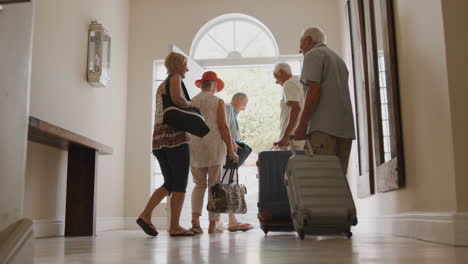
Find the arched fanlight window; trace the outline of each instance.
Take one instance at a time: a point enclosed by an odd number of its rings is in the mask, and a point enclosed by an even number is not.
[[[190,53],[192,58],[199,60],[210,59],[237,59],[248,58],[271,57],[278,57],[279,54],[276,42],[272,34],[264,24],[252,17],[241,14],[227,14],[218,17],[205,24],[196,35],[192,45]]]

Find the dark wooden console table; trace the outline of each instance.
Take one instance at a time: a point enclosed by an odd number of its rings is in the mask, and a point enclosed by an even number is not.
[[[96,216],[96,193],[97,155],[111,155],[114,150],[110,147],[65,129],[46,122],[34,117],[30,116],[28,138],[29,140],[68,151],[67,183],[66,200],[65,236],[95,236]]]

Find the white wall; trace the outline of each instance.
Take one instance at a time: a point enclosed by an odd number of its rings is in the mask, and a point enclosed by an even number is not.
[[[67,155],[67,151],[60,151],[53,147],[34,142],[28,142],[27,150],[29,155],[26,169],[27,181],[25,185],[25,198],[24,211],[31,217],[42,220],[49,219],[63,219],[65,215],[66,193]],[[34,155],[39,152],[41,155]]]
[[[327,33],[329,46],[338,52],[342,52],[341,37],[341,22],[339,18],[339,9],[343,8],[337,0],[312,0],[278,1],[261,0],[255,1],[242,0],[238,1],[216,0],[188,1],[178,0],[168,1],[135,0],[131,2],[130,44],[129,55],[129,80],[127,136],[126,191],[126,216],[132,217],[138,215],[149,198],[150,192],[150,166],[151,144],[151,116],[152,62],[156,59],[164,59],[168,52],[170,42],[188,53],[194,36],[203,25],[215,17],[228,13],[242,13],[255,17],[267,26],[273,34],[279,47],[280,54],[297,54],[299,50],[299,39],[303,29],[312,25],[319,25]]]
[[[25,219],[23,207],[26,154],[26,143],[28,127],[32,42],[33,26],[33,2],[28,2],[4,5],[0,5],[0,110],[0,247],[0,263],[33,263],[33,252],[31,238],[31,220]]]
[[[128,57],[128,44],[129,0],[103,0],[99,1],[87,0],[42,0],[37,2],[35,9],[35,18],[32,65],[31,108],[31,115],[82,135],[112,147],[115,152],[110,156],[99,156],[97,163],[97,218],[123,217],[124,201],[126,108]],[[66,152],[34,143],[29,142],[26,185],[27,192],[25,204],[26,213],[34,219],[64,219],[64,206],[66,179]],[[111,80],[106,88],[95,88],[86,83],[87,37],[89,24],[95,18],[104,25],[109,32],[112,39],[111,56]]]
[[[17,4],[3,5],[3,9],[0,13],[0,111],[0,210],[0,233],[6,228],[19,220],[23,217],[23,199],[25,175],[26,145],[28,126],[30,79],[31,51],[33,16],[33,4],[31,2]]]
[[[468,67],[467,63],[468,59],[468,34],[461,34],[461,25],[468,25],[468,18],[466,14],[468,11],[468,1],[446,0],[442,2],[446,45],[447,63],[449,83],[451,109],[455,159],[456,182],[457,200],[457,211],[468,212],[468,193],[466,189],[468,185],[468,140],[465,139],[468,134],[468,123],[466,115],[468,112],[468,105],[466,101],[468,98],[468,89],[466,89],[466,75],[468,72]]]

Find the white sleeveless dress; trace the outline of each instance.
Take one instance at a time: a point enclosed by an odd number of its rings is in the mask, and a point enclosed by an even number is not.
[[[214,95],[214,92],[202,91],[191,100],[198,106],[210,130],[208,134],[202,138],[196,136],[190,135],[190,167],[200,168],[216,166],[224,164],[227,151],[218,128],[217,119],[218,106],[220,101],[220,99]]]

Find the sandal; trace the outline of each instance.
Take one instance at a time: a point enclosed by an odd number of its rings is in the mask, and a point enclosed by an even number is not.
[[[202,228],[199,226],[195,226],[193,227],[189,230],[196,234],[202,234],[204,233]]]
[[[194,236],[195,234],[195,233],[189,230],[186,230],[180,233],[172,234],[168,234],[172,237],[183,236]]]
[[[224,230],[217,227],[213,228],[215,229],[208,229],[208,233],[210,234],[217,233],[223,233],[224,231]]]
[[[229,226],[228,229],[229,232],[233,232],[242,231],[244,232],[253,229],[253,226],[251,224],[245,223],[237,223],[237,224]]]
[[[143,219],[139,218],[136,221],[136,222],[147,235],[152,236],[157,236],[158,234],[159,233],[155,230],[153,225],[151,224],[146,223]]]
[[[227,226],[222,223],[223,222],[220,222],[216,223],[216,226],[218,229],[227,230]]]

